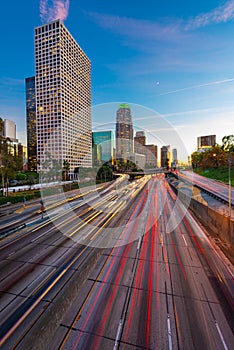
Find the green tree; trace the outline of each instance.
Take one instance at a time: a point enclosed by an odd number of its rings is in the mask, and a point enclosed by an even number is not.
[[[224,136],[222,139],[222,146],[221,146],[224,151],[230,153],[234,153],[234,135],[227,135],[229,136]]]
[[[10,139],[6,138],[1,135],[0,136],[0,166],[1,170],[2,190],[3,195],[4,193],[4,189],[6,184],[6,193],[8,196],[8,193],[9,181],[15,177],[17,168],[15,157],[10,153],[9,146]],[[0,123],[1,125],[1,120]]]
[[[193,154],[192,152],[191,159],[192,165],[193,169],[194,169],[198,168],[201,164],[202,160],[204,156],[204,152],[194,152]]]
[[[112,168],[108,165],[103,165],[103,166],[99,168],[96,178],[97,181],[105,182],[107,181],[111,181],[113,177]]]
[[[203,169],[216,168],[218,168],[222,166],[226,166],[227,162],[227,153],[223,150],[221,146],[217,145],[213,147],[211,148],[213,149],[208,150],[205,152],[204,152],[202,160],[200,164],[201,165]]]
[[[67,181],[70,169],[70,163],[68,161],[64,160],[63,165],[63,167],[62,172],[64,181]]]

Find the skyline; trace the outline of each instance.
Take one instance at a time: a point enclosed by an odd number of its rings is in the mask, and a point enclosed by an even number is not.
[[[234,49],[233,44],[234,22],[234,1],[208,1],[204,4],[188,4],[184,1],[179,1],[175,4],[171,0],[160,4],[149,1],[135,5],[121,1],[116,4],[107,4],[100,0],[97,6],[94,0],[84,4],[73,1],[55,1],[37,0],[33,5],[27,1],[22,3],[14,2],[1,4],[4,15],[1,22],[1,33],[8,33],[2,39],[5,54],[1,56],[0,81],[1,106],[0,117],[16,121],[17,136],[24,144],[26,129],[25,96],[25,78],[34,76],[34,46],[33,39],[34,27],[54,19],[59,15],[70,32],[92,62],[92,103],[94,111],[100,109],[99,104],[106,110],[108,105],[129,102],[131,109],[133,105],[144,106],[139,109],[156,111],[150,117],[148,111],[145,116],[132,111],[133,123],[139,129],[148,130],[154,139],[158,137],[160,127],[159,119],[171,124],[171,128],[180,136],[189,153],[196,150],[197,136],[217,134],[217,143],[221,143],[221,137],[233,133],[234,103],[233,99],[234,87]],[[115,122],[115,112],[111,115],[99,116],[93,115],[93,126]],[[171,148],[178,146],[171,141]],[[178,148],[178,158],[182,157]]]

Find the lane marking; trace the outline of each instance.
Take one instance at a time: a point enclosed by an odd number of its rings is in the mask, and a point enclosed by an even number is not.
[[[7,256],[9,257],[14,254],[15,254],[15,251],[11,253]]]
[[[215,319],[215,324],[219,334],[221,340],[224,348],[226,350],[228,350],[228,348],[225,341],[221,331],[218,324],[216,320]]]
[[[169,350],[172,350],[172,341],[171,328],[170,321],[170,317],[168,314],[167,319],[168,335]]]
[[[140,248],[141,243],[142,239],[142,236],[140,236],[137,247],[137,250],[141,249]]]
[[[120,335],[123,321],[122,323],[122,319],[120,319],[118,327],[116,336],[115,341],[114,347],[113,350],[117,350],[118,348],[118,344],[120,337]]]
[[[187,242],[183,234],[182,235],[182,236],[186,246],[188,246]]]

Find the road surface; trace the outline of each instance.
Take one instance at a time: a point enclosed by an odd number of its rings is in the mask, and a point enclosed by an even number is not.
[[[200,226],[177,200],[175,209],[175,197],[163,175],[152,177],[148,176],[118,190],[111,188],[102,193],[99,198],[91,196],[85,203],[80,200],[72,201],[72,216],[70,210],[57,210],[51,220],[44,221],[24,233],[5,240],[0,247],[1,261],[1,344],[3,349],[170,349],[232,349],[234,341],[233,332],[233,267],[209,241]],[[170,222],[178,223],[170,233]]]

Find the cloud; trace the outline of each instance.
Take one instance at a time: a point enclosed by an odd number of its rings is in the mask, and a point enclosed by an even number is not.
[[[203,84],[196,85],[188,87],[187,87],[180,89],[170,91],[162,93],[161,93],[157,96],[161,96],[175,93],[188,90],[195,89],[207,86],[211,86],[215,85],[222,84],[234,81],[234,78],[232,78],[228,79],[222,80],[210,82]]]
[[[190,20],[185,27],[186,30],[189,30],[207,26],[211,24],[217,24],[225,22],[227,22],[234,19],[234,0],[229,0],[231,1],[228,1],[223,5],[216,8],[209,12],[201,14]]]
[[[123,17],[106,14],[97,13],[91,12],[93,13],[85,13],[103,29],[111,30],[113,32],[132,39],[136,39],[139,41],[146,38],[150,40],[154,39],[163,41],[167,40],[168,41],[176,40],[174,39],[180,40],[182,36],[184,36],[180,29],[180,21],[168,21],[164,24],[147,20],[136,19],[128,17]]]
[[[42,22],[49,22],[58,19],[64,20],[67,18],[69,10],[69,4],[70,0],[40,0],[40,17]]]
[[[136,39],[139,43],[142,39],[147,40],[171,41],[178,41],[190,35],[189,31],[212,24],[216,24],[229,21],[234,19],[234,0],[228,0],[225,4],[214,9],[209,12],[200,14],[193,18],[187,20],[164,18],[156,22],[147,20],[137,19],[93,12],[85,13],[103,29],[110,30],[115,33],[127,38]],[[146,45],[145,40],[143,45]]]

